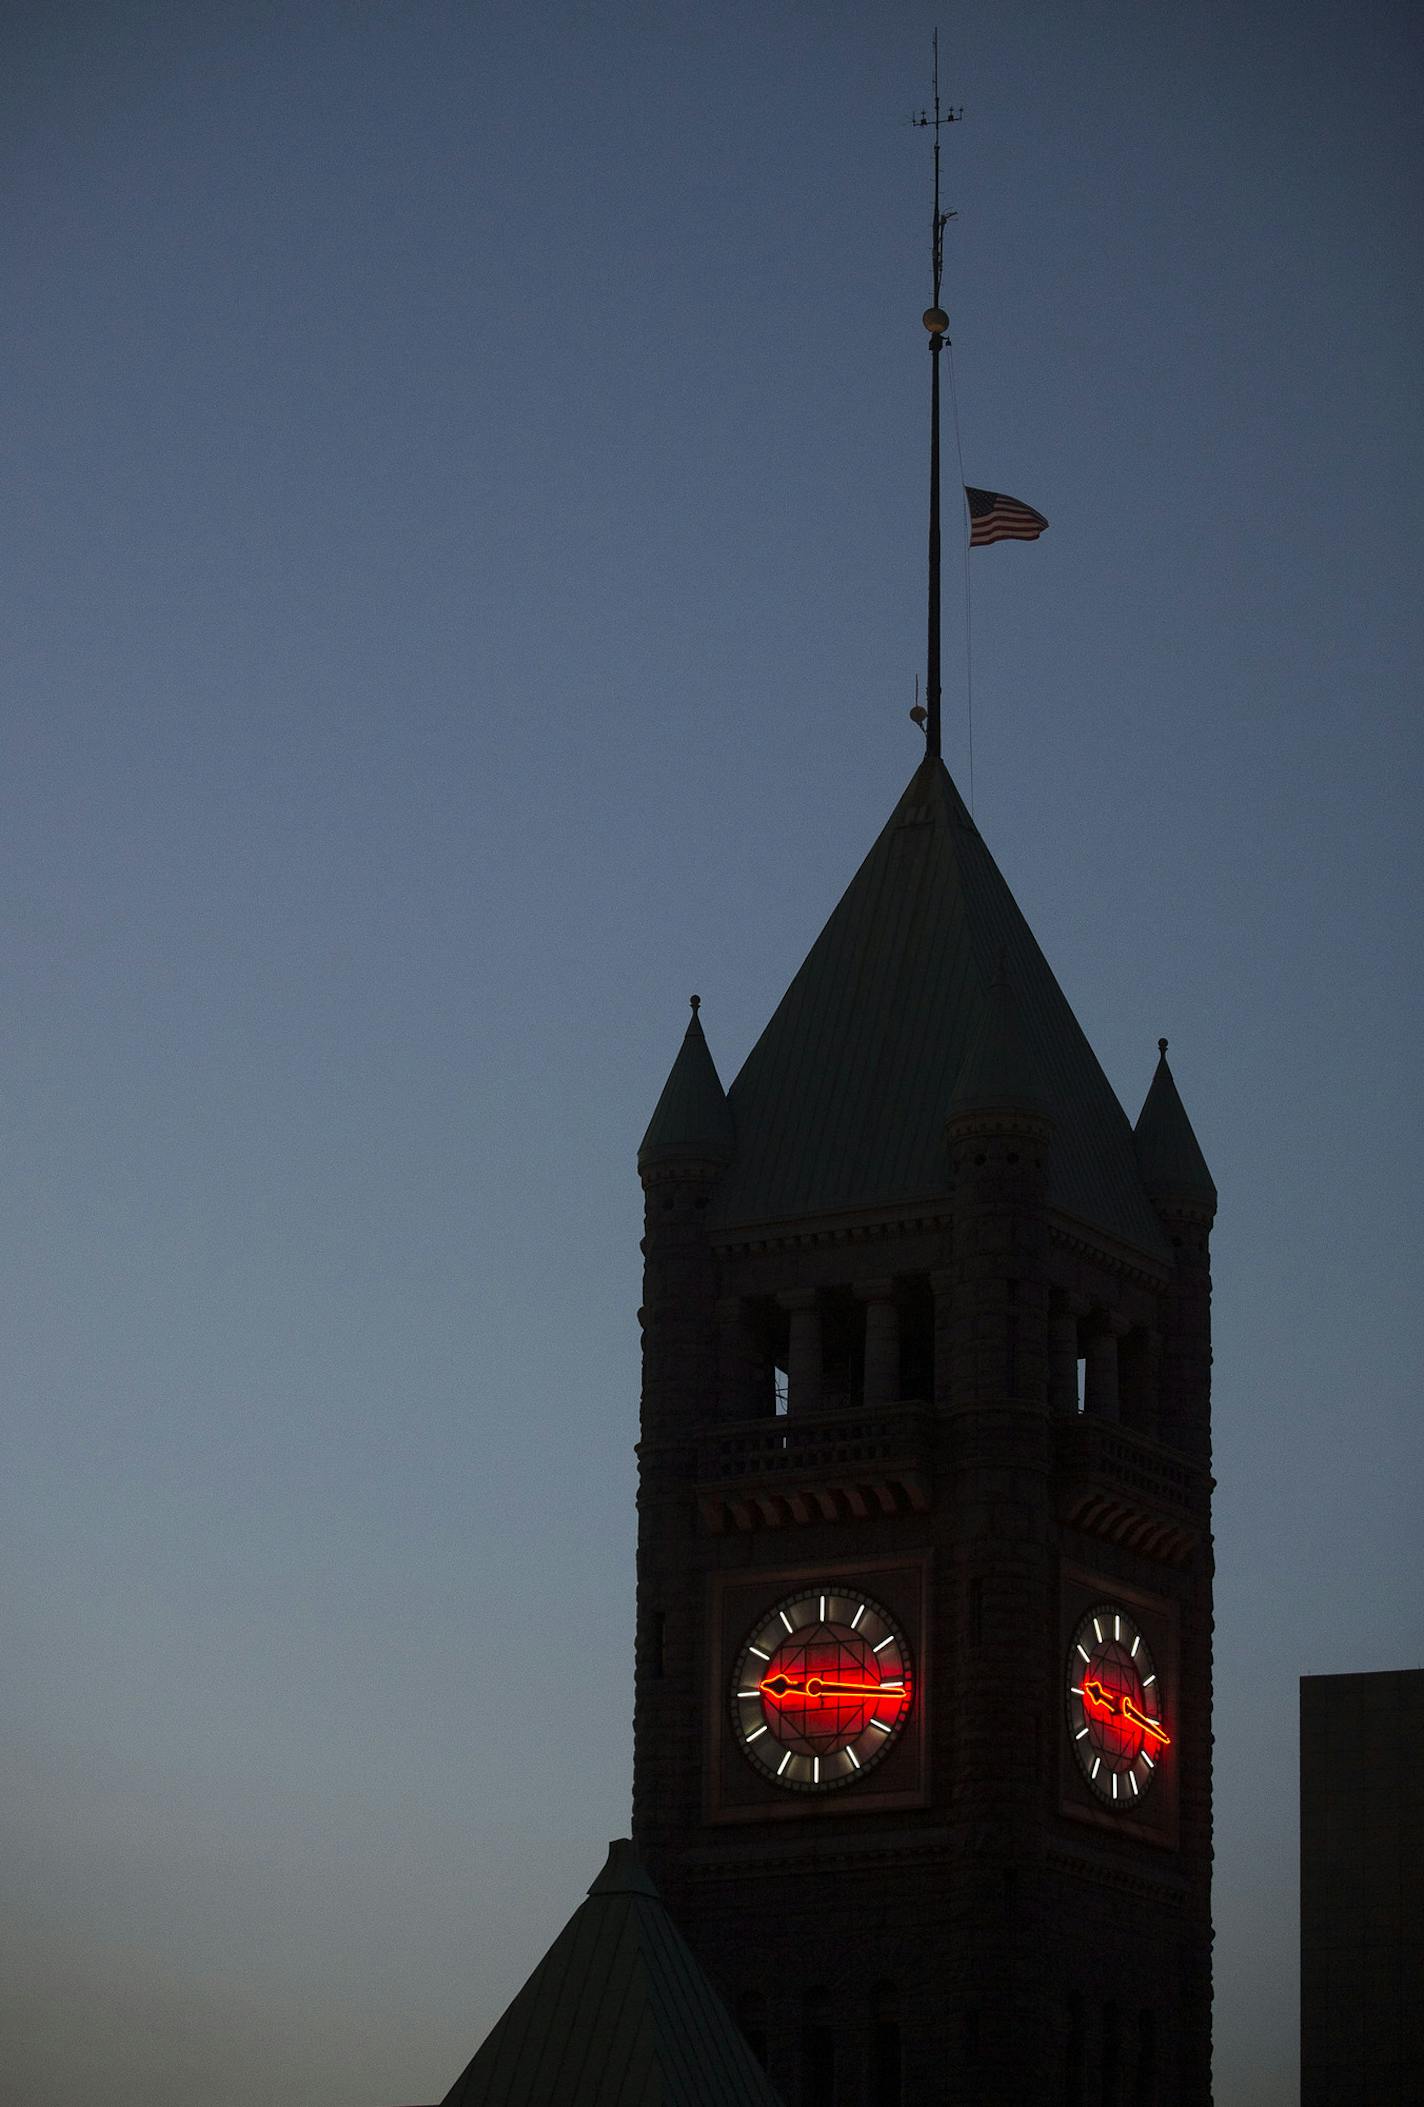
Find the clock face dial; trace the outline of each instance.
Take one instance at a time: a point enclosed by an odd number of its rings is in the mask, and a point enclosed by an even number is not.
[[[912,1704],[912,1668],[906,1639],[890,1613],[873,1598],[840,1584],[793,1593],[768,1611],[749,1635],[737,1659],[730,1696],[734,1734],[749,1761],[776,1784],[791,1790],[817,1792],[853,1785],[886,1756],[909,1718]]]
[[[1145,1637],[1132,1616],[1114,1603],[1099,1604],[1078,1623],[1068,1655],[1068,1726],[1074,1754],[1085,1779],[1098,1799],[1120,1813],[1129,1813],[1150,1794],[1164,1752],[1172,1744],[1173,1728],[1165,1716],[1165,1700]]]

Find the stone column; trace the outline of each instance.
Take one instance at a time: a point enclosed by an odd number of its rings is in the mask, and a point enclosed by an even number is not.
[[[1120,1319],[1111,1313],[1099,1312],[1087,1334],[1086,1349],[1085,1412],[1095,1417],[1115,1422],[1120,1418],[1118,1356],[1118,1339],[1125,1327]]]
[[[1160,1336],[1145,1326],[1133,1326],[1122,1339],[1119,1350],[1119,1393],[1121,1422],[1134,1430],[1149,1435],[1155,1435],[1157,1428],[1156,1351]]]
[[[817,1295],[813,1289],[783,1293],[776,1299],[790,1316],[790,1339],[788,1353],[788,1415],[801,1416],[816,1412],[821,1402],[821,1329]]]
[[[1161,1332],[1151,1327],[1144,1329],[1142,1337],[1142,1431],[1154,1438],[1159,1438],[1160,1421],[1161,1369],[1163,1342]]]
[[[951,1265],[931,1270],[929,1277],[933,1298],[932,1353],[930,1394],[935,1404],[942,1409],[958,1400],[959,1364],[962,1358],[958,1334],[961,1327],[961,1305],[964,1298],[956,1296],[955,1270]]]
[[[1054,1413],[1063,1416],[1076,1416],[1078,1409],[1077,1363],[1078,1357],[1078,1320],[1083,1311],[1081,1298],[1058,1292],[1053,1297],[1049,1320],[1049,1388],[1050,1406]]]
[[[894,1283],[889,1278],[857,1284],[853,1292],[865,1304],[864,1401],[867,1406],[879,1406],[897,1399],[900,1394],[900,1352],[899,1313],[894,1298]]]
[[[772,1414],[774,1407],[772,1373],[769,1353],[746,1301],[740,1297],[723,1297],[717,1301],[718,1347],[718,1417],[735,1421]]]

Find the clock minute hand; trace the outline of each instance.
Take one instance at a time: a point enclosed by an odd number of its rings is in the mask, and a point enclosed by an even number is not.
[[[779,1673],[763,1680],[759,1687],[764,1694],[778,1698],[790,1695],[815,1697],[823,1695],[899,1696],[904,1694],[903,1682],[868,1683],[833,1680],[814,1675],[804,1678],[792,1678]]]
[[[1171,1739],[1159,1722],[1142,1712],[1129,1697],[1124,1696],[1121,1701],[1122,1712],[1125,1717],[1160,1745],[1168,1745]]]
[[[1161,1745],[1168,1745],[1171,1739],[1158,1721],[1145,1714],[1130,1698],[1108,1690],[1097,1678],[1085,1678],[1081,1687],[1084,1704],[1109,1717],[1119,1715]]]

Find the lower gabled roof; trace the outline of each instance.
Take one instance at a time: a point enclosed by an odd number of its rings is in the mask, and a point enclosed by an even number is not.
[[[607,1863],[583,1902],[445,2098],[442,2107],[783,2107],[759,2063],[675,1926],[628,1840],[611,1843]]]

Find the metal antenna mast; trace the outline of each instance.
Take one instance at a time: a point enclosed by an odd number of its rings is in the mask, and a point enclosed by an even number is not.
[[[932,267],[933,301],[922,317],[930,336],[929,347],[932,359],[930,492],[928,560],[928,617],[925,734],[929,756],[941,758],[940,600],[941,596],[940,420],[940,354],[947,337],[949,319],[941,304],[944,228],[953,214],[940,209],[940,130],[962,117],[962,109],[941,112],[938,75],[938,29],[933,36],[932,112],[924,109],[910,119],[913,125],[933,131],[934,197],[932,227]]]

